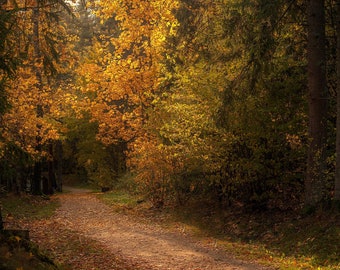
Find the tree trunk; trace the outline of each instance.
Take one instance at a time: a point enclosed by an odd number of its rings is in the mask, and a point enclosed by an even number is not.
[[[2,210],[0,205],[0,232],[4,230],[4,224],[2,216]]]
[[[62,192],[62,167],[63,151],[61,139],[56,142],[56,180],[56,189],[58,192]]]
[[[325,64],[326,60],[325,51],[325,25],[324,0],[309,0],[307,12],[308,32],[307,60],[308,62],[308,85],[309,95],[308,99],[309,107],[309,144],[307,164],[307,173],[305,183],[305,206],[308,208],[316,208],[324,196],[324,186],[323,177],[325,166],[325,156],[324,151],[326,140],[326,116],[327,98]]]
[[[55,189],[56,189],[56,180],[55,173],[54,156],[53,145],[53,141],[50,141],[48,146],[49,150],[49,157],[50,155],[48,162],[48,185],[47,194],[53,194]]]
[[[336,164],[335,181],[335,185],[334,200],[338,206],[339,204],[340,206],[340,3],[338,0],[337,3],[337,16],[336,20],[337,42],[337,107],[336,136]]]

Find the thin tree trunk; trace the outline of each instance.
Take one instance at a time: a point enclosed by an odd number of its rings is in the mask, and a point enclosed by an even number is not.
[[[336,164],[335,183],[334,202],[335,200],[336,204],[340,205],[340,3],[338,0],[337,2],[337,16],[336,20],[337,40],[337,112],[336,131],[337,129],[336,136]]]
[[[2,210],[0,206],[0,234],[2,230],[3,232],[4,228],[4,224],[2,216]]]
[[[326,141],[326,110],[327,104],[325,64],[325,25],[324,0],[309,0],[307,13],[308,19],[308,45],[307,49],[308,71],[308,84],[309,96],[308,100],[309,106],[309,136],[310,142],[308,151],[307,168],[307,173],[305,183],[305,204],[308,208],[317,206],[324,197],[324,187],[323,176],[325,164],[324,150]]]
[[[56,157],[57,155],[56,164],[56,168],[57,173],[56,182],[56,188],[58,192],[62,192],[62,167],[63,151],[61,139],[56,142]]]
[[[39,7],[33,8],[33,42],[35,61],[41,61],[41,54],[39,40],[40,39],[39,34]],[[34,172],[32,184],[32,194],[41,194],[42,190],[41,189],[41,182],[42,176],[41,178],[42,165],[40,160],[35,162],[34,168]],[[35,68],[35,72],[37,80],[37,87],[41,92],[43,87],[42,80],[42,72],[40,67],[36,66]],[[36,138],[36,149],[39,153],[42,151],[41,138],[39,133]],[[39,118],[43,117],[43,109],[41,104],[37,104],[37,117]],[[38,125],[37,127],[38,131],[42,128]]]
[[[50,155],[48,162],[48,174],[47,191],[48,193],[46,194],[53,194],[55,189],[56,189],[56,182],[55,171],[54,160],[53,141],[50,141],[48,146],[49,150],[49,157]]]

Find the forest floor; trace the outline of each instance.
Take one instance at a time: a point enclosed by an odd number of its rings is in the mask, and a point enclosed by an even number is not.
[[[268,269],[253,262],[240,261],[228,254],[211,238],[198,238],[186,232],[184,228],[170,229],[151,220],[145,219],[114,210],[99,199],[97,194],[83,189],[68,188],[69,192],[53,196],[51,200],[58,200],[60,204],[52,217],[44,219],[27,221],[21,220],[19,225],[30,231],[30,238],[44,250],[58,263],[66,269],[89,269],[108,270],[112,269],[123,270],[141,269],[148,270],[155,269],[159,270],[172,269],[199,270],[204,269],[217,270],[240,269],[245,270]]]

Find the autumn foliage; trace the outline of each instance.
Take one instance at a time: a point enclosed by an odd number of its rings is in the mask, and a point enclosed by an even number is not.
[[[1,23],[8,28],[8,32],[0,32],[7,40],[0,52],[2,57],[19,59],[18,63],[10,63],[0,70],[5,92],[10,107],[1,115],[1,156],[4,161],[12,146],[31,161],[54,162],[44,167],[53,166],[65,160],[64,173],[77,174],[98,185],[113,187],[127,170],[133,174],[136,188],[159,206],[168,203],[183,203],[195,199],[217,203],[224,207],[235,204],[264,209],[295,209],[300,206],[303,190],[306,151],[309,140],[307,132],[308,126],[305,65],[306,55],[306,29],[303,23],[305,5],[301,2],[240,1],[138,0],[100,1],[78,1],[72,5],[74,16],[64,14],[58,19],[54,12],[71,9],[62,1],[13,2],[1,7]],[[325,180],[324,201],[332,200],[334,185],[334,152],[330,151],[335,141],[333,129],[335,108],[331,101],[327,123],[330,133],[324,167]],[[334,24],[334,14],[330,12],[326,17],[328,33],[327,72],[330,99],[334,100],[335,78]],[[64,146],[63,157],[56,149],[57,141]],[[7,161],[2,163],[3,168],[13,167]],[[327,8],[332,11],[335,3],[328,3]],[[12,18],[4,16],[10,11]]]

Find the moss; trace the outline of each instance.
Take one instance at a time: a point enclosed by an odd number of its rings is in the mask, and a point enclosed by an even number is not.
[[[27,218],[34,219],[43,219],[52,216],[59,205],[59,202],[56,200],[51,200],[47,197],[26,195],[20,196],[10,195],[0,197],[0,201],[2,205],[2,211],[3,217],[8,215],[12,216],[17,219]]]

